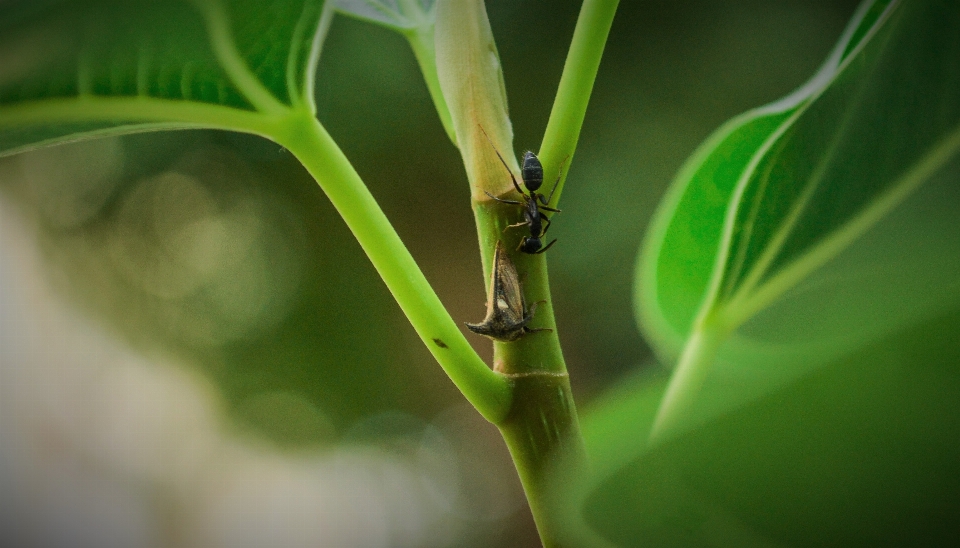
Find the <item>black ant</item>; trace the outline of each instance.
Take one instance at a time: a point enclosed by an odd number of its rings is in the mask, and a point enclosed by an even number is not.
[[[506,227],[511,228],[528,225],[531,236],[522,238],[517,250],[529,254],[539,254],[548,250],[557,240],[555,239],[544,247],[542,243],[542,239],[551,223],[550,219],[540,211],[561,212],[561,210],[553,208],[547,206],[555,192],[560,179],[559,175],[548,198],[537,192],[543,182],[543,167],[536,155],[532,151],[528,151],[524,154],[521,173],[523,182],[529,193],[525,193],[519,185],[515,177],[498,150],[481,126],[481,130],[487,138],[501,162],[510,175],[513,184],[518,193],[522,196],[523,201],[505,200],[494,196],[485,190],[484,192],[491,198],[502,203],[523,206],[524,221]]]

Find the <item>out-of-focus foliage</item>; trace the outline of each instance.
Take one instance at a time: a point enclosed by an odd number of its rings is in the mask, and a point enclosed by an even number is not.
[[[960,324],[960,225],[956,219],[960,137],[960,45],[955,32],[960,12],[952,3],[905,2],[865,4],[826,65],[809,86],[785,100],[736,118],[711,137],[680,173],[655,222],[638,271],[638,312],[660,355],[668,362],[675,360],[701,309],[739,328],[721,350],[697,402],[687,414],[680,438],[650,448],[645,442],[664,381],[663,375],[637,380],[606,396],[594,415],[586,413],[584,427],[597,474],[566,493],[583,504],[587,526],[620,546],[643,540],[659,546],[719,545],[950,544],[958,539],[950,524],[960,513],[960,498],[956,497],[958,364],[957,328]]]
[[[704,143],[685,165],[660,208],[647,240],[638,273],[636,307],[647,335],[667,360],[677,358],[709,288],[724,232],[724,221],[742,179],[752,177],[760,180],[748,186],[753,192],[768,190],[777,198],[781,186],[787,187],[789,182],[767,184],[773,174],[773,169],[757,169],[754,158],[763,158],[770,141],[780,138],[784,130],[795,127],[798,114],[823,126],[842,123],[836,117],[807,113],[810,104],[832,85],[850,53],[869,32],[882,24],[878,19],[884,10],[862,9],[816,75],[804,86],[784,99],[744,114],[727,123]],[[762,216],[748,227],[735,230],[732,236],[748,240],[754,229],[777,228],[783,219],[771,218],[789,208],[749,207],[749,202],[740,209]],[[796,139],[793,148],[829,144]],[[735,250],[725,255],[730,262],[736,261],[740,255]],[[784,158],[780,171],[790,168],[789,158]],[[784,151],[778,149],[769,155],[781,159]],[[790,137],[783,137],[780,142],[791,144]],[[856,67],[846,72],[858,72]]]
[[[881,225],[875,224],[923,183],[955,180],[957,165],[952,160],[960,143],[960,89],[955,85],[960,44],[952,33],[955,10],[911,2],[864,10],[867,20],[853,22],[847,36],[869,39],[858,47],[842,40],[820,74],[800,94],[735,120],[713,137],[680,175],[652,230],[638,273],[638,314],[664,360],[675,360],[695,316],[702,307],[735,324],[749,320],[734,336],[714,374],[717,393],[708,393],[698,416],[710,415],[791,380],[816,366],[881,335],[946,310],[960,300],[958,236],[946,210],[936,215],[905,215]],[[829,261],[864,232],[870,236],[835,262]],[[783,365],[773,369],[766,365],[770,360]]]
[[[423,25],[432,23],[435,16],[436,0],[336,0],[337,10],[342,13],[402,31],[413,30]]]
[[[634,545],[638,538],[657,546],[820,546],[826,544],[895,546],[956,544],[960,538],[953,524],[960,515],[957,479],[960,377],[956,367],[960,359],[955,337],[960,315],[956,309],[882,338],[779,390],[774,391],[650,451],[644,451],[644,435],[625,439],[624,426],[640,433],[650,429],[666,375],[637,381],[586,414],[583,426],[600,472],[583,492],[585,526],[604,535],[596,544]]]

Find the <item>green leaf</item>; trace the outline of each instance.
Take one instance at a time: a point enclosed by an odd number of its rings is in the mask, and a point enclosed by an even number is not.
[[[401,31],[407,31],[426,26],[432,26],[435,19],[436,0],[336,0],[337,10],[341,13],[355,17]]]
[[[638,274],[637,313],[664,361],[671,361],[686,349],[661,411],[655,431],[675,430],[680,422],[690,427],[762,395],[818,367],[912,323],[942,312],[960,302],[958,227],[953,214],[934,198],[913,196],[921,186],[937,181],[937,191],[951,200],[949,188],[960,172],[960,40],[954,29],[960,22],[960,8],[955,4],[906,1],[864,6],[844,36],[863,38],[855,46],[846,37],[836,48],[837,65],[829,61],[808,92],[732,121],[707,142],[678,177],[645,246]]]
[[[726,309],[733,323],[738,326],[832,258],[866,232],[921,185],[937,174],[960,150],[960,69],[960,40],[954,31],[960,18],[958,6],[937,6],[916,2],[906,2],[894,8],[882,32],[868,43],[821,95],[785,123],[766,141],[741,177],[733,198],[735,211],[725,235],[713,299]]]
[[[4,18],[0,26],[0,59],[7,60],[0,69],[0,154],[9,154],[47,144],[100,135],[188,127],[236,128],[261,133],[265,122],[256,112],[277,116],[293,108],[313,109],[314,68],[332,11],[324,8],[324,0],[186,0],[159,2],[148,0],[92,0],[65,2],[20,1],[4,7]]]
[[[960,307],[891,335],[720,418],[649,450],[630,433],[650,427],[663,384],[663,375],[633,380],[587,409],[581,423],[593,463],[593,474],[562,488],[562,498],[569,502],[568,545],[669,546],[954,546],[960,538],[955,526],[960,506],[960,454],[956,442],[960,434],[960,370],[960,347],[955,339],[960,312]]]
[[[808,86],[788,99],[732,120],[707,141],[682,170],[658,214],[639,263],[637,314],[662,358],[701,367],[694,375],[655,375],[626,382],[585,413],[582,424],[594,473],[558,490],[557,501],[568,509],[570,544],[683,546],[948,545],[956,544],[957,461],[960,342],[960,225],[955,214],[960,192],[960,34],[960,7],[954,4],[908,1],[863,5],[827,64]],[[683,403],[661,436],[655,435],[670,401]],[[672,401],[678,378],[692,390]]]
[[[723,224],[739,178],[759,149],[782,124],[831,84],[843,62],[869,32],[878,27],[880,15],[890,2],[868,2],[858,10],[835,48],[816,75],[796,92],[772,104],[747,112],[726,123],[704,142],[681,169],[655,215],[639,258],[635,299],[638,318],[648,338],[667,361],[672,361],[679,355],[711,280],[723,230]]]

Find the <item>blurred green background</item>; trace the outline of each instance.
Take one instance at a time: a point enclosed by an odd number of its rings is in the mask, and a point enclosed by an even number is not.
[[[123,342],[132,344],[139,354],[201,371],[226,419],[227,430],[249,442],[296,455],[326,454],[336,448],[375,446],[388,453],[424,459],[424,448],[444,446],[436,455],[456,460],[457,503],[440,515],[463,522],[438,545],[530,546],[536,537],[495,430],[478,419],[426,351],[333,208],[293,156],[273,143],[249,136],[197,131],[138,135],[62,146],[0,160],[0,193],[35,230],[46,280]],[[615,20],[552,235],[560,239],[549,255],[558,329],[579,405],[653,359],[635,324],[631,300],[635,260],[648,220],[679,165],[712,130],[735,114],[786,95],[811,76],[835,42],[857,4],[853,1],[623,1]],[[483,316],[485,298],[466,178],[457,150],[445,137],[406,41],[391,31],[337,15],[323,50],[317,85],[318,115],[364,179],[457,322],[476,321]],[[517,153],[539,147],[579,7],[578,2],[490,0],[487,7],[503,66]],[[5,375],[22,364],[6,344],[0,350]],[[464,330],[473,344],[489,361],[490,343]],[[386,545],[425,545],[414,537],[388,537]],[[17,248],[5,243],[3,261],[18,261]],[[35,338],[57,338],[57,333],[41,326]],[[486,465],[477,464],[492,448],[499,453]],[[5,323],[15,319],[7,300]],[[490,477],[504,478],[504,486],[490,484]]]

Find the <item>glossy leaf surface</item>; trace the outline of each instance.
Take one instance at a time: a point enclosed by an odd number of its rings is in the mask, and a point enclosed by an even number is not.
[[[674,361],[697,316],[707,314],[733,332],[721,349],[700,403],[699,418],[734,407],[870,341],[943,310],[960,301],[956,272],[960,272],[955,226],[948,212],[931,202],[903,205],[925,183],[955,179],[960,145],[960,42],[953,31],[960,15],[953,5],[906,2],[861,10],[862,20],[853,22],[846,35],[864,39],[858,46],[841,41],[836,50],[847,55],[832,71],[830,59],[809,96],[784,101],[734,120],[709,141],[677,179],[646,244],[638,273],[637,314],[664,361]]]
[[[793,116],[812,101],[836,77],[842,63],[877,23],[888,3],[877,2],[860,10],[819,72],[804,86],[784,99],[741,115],[722,126],[696,151],[682,168],[657,212],[645,242],[638,267],[636,290],[637,314],[646,335],[664,357],[673,360],[678,355],[710,284],[724,228],[724,222],[741,175],[766,141]]]
[[[0,154],[9,154],[43,144],[77,139],[83,136],[176,127],[226,127],[256,111],[276,114],[288,106],[312,106],[314,71],[326,24],[323,0],[260,0],[130,1],[95,0],[59,2],[18,2],[5,6],[0,29],[0,58],[15,60],[0,68]]]

